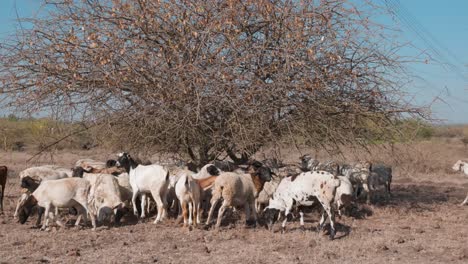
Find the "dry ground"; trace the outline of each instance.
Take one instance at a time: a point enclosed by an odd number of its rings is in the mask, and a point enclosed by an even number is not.
[[[359,204],[361,218],[344,217],[339,220],[337,239],[329,242],[328,236],[311,231],[301,232],[296,221],[289,224],[287,234],[271,233],[260,227],[256,229],[247,229],[240,223],[226,225],[220,233],[210,230],[195,229],[191,231],[175,226],[173,218],[161,225],[154,225],[149,220],[138,224],[131,217],[125,218],[122,227],[102,227],[93,233],[88,226],[81,230],[70,228],[43,232],[32,228],[35,217],[24,225],[15,222],[13,216],[14,206],[19,194],[18,171],[35,164],[51,163],[49,156],[44,156],[32,163],[25,162],[31,156],[23,153],[0,153],[0,163],[9,166],[11,170],[7,186],[5,202],[5,214],[0,216],[0,263],[64,263],[87,262],[112,263],[312,263],[468,263],[468,207],[462,207],[458,205],[464,198],[468,189],[468,178],[449,170],[456,159],[467,157],[465,148],[451,141],[426,142],[400,147],[392,153],[377,151],[372,154],[362,154],[374,160],[383,160],[394,165],[393,198],[387,203],[383,199],[370,206]],[[89,156],[102,159],[110,158],[102,153],[64,152],[54,156],[54,163],[69,166],[80,157]],[[307,215],[306,227],[315,227],[319,218],[317,212]],[[293,159],[299,155],[285,153]],[[349,152],[344,158],[351,158]],[[318,153],[320,157],[326,154]]]

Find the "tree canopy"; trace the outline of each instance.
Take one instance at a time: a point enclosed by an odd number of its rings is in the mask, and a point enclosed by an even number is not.
[[[376,134],[383,138],[391,138],[395,121],[408,114],[422,114],[421,109],[412,107],[404,99],[401,78],[405,73],[404,63],[398,52],[401,47],[392,42],[385,28],[371,20],[372,14],[382,10],[366,1],[361,7],[348,0],[309,0],[295,1],[273,0],[219,0],[195,1],[173,0],[59,0],[45,2],[47,14],[28,19],[32,27],[18,32],[17,37],[1,44],[0,78],[2,82],[1,92],[10,97],[10,104],[27,111],[38,111],[47,106],[74,113],[85,122],[99,126],[102,135],[119,139],[123,146],[134,149],[153,148],[163,151],[185,153],[195,162],[201,164],[214,159],[223,153],[228,153],[232,159],[245,159],[266,144],[283,141],[294,143],[299,140],[311,146],[335,146],[341,144],[364,144]]]

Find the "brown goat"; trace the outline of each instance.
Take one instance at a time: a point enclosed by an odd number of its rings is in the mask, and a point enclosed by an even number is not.
[[[0,183],[1,187],[0,204],[0,213],[3,213],[3,201],[5,190],[7,178],[8,170],[9,169],[5,166],[0,166]]]

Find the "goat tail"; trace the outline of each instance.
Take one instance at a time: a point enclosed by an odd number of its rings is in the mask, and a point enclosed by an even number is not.
[[[191,184],[192,186],[192,181],[189,181],[189,177],[191,176],[187,175],[184,177],[186,177],[185,180],[185,184],[186,188],[190,189],[192,188]]]

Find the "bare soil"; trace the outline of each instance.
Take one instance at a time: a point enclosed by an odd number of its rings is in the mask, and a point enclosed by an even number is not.
[[[4,204],[5,212],[0,217],[0,263],[74,263],[78,262],[101,263],[317,263],[468,263],[468,207],[459,206],[468,189],[468,177],[450,171],[450,166],[466,152],[463,148],[451,142],[431,142],[408,147],[412,152],[400,153],[378,156],[394,165],[393,197],[388,201],[377,198],[373,205],[359,203],[357,213],[352,217],[337,218],[338,226],[337,238],[331,242],[325,232],[319,233],[314,231],[319,219],[317,212],[307,214],[306,223],[307,231],[300,230],[298,221],[289,223],[287,232],[283,234],[277,231],[272,233],[262,227],[246,228],[238,216],[225,219],[225,225],[220,232],[196,228],[190,231],[177,225],[172,217],[163,224],[153,225],[152,218],[139,222],[132,216],[125,217],[121,226],[102,226],[96,231],[91,230],[89,224],[81,229],[69,228],[53,228],[49,231],[43,231],[33,228],[35,216],[23,226],[13,219],[14,208],[20,193],[18,174],[20,170],[35,164],[51,163],[50,157],[44,156],[26,164],[30,154],[13,152],[0,154],[0,165],[6,164],[10,169]],[[53,163],[71,167],[77,158],[90,157],[105,159],[110,157],[100,153],[63,152],[54,156]],[[72,220],[75,216],[63,216]]]

